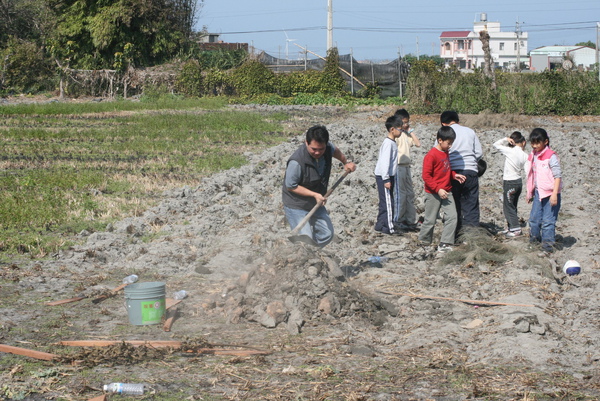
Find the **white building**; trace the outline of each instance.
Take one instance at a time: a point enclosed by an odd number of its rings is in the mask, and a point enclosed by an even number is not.
[[[460,68],[467,69],[481,68],[484,64],[484,55],[479,35],[480,31],[487,30],[490,37],[490,50],[495,67],[513,71],[517,65],[529,64],[529,59],[527,55],[527,44],[528,36],[527,32],[519,32],[519,28],[512,32],[501,32],[500,22],[488,22],[486,13],[481,13],[479,21],[474,22],[473,31],[444,31],[440,37],[440,55],[444,60],[447,66],[454,64]]]
[[[549,69],[561,68],[568,69],[575,69],[588,70],[593,68],[596,62],[596,50],[590,47],[584,46],[544,46],[530,51],[530,70],[540,72]]]

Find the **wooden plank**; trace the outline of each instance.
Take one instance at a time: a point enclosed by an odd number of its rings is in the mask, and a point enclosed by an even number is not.
[[[61,341],[57,344],[70,346],[97,347],[108,346],[122,343],[124,342],[131,345],[136,346],[146,345],[158,348],[161,347],[170,347],[179,348],[184,344],[179,341],[140,341],[136,340],[128,341],[102,340],[74,340],[72,341]],[[199,348],[201,349],[185,351],[187,353],[218,355],[249,356],[254,355],[269,355],[271,352],[266,351],[251,349],[238,350],[234,349],[214,348]]]
[[[48,302],[44,305],[51,306],[55,306],[64,304],[69,303],[76,302],[84,299],[87,297],[77,297],[73,298],[67,299],[52,301]]]
[[[31,350],[29,349],[0,344],[0,352],[10,353],[12,354],[21,355],[43,360],[51,360],[59,356],[58,355],[39,351]]]
[[[166,306],[166,310],[167,310],[172,307],[176,305],[177,305],[183,301],[181,300],[176,300],[172,298],[166,298],[165,300]]]
[[[91,347],[98,347],[115,345],[123,343],[129,344],[135,346],[139,346],[144,345],[151,346],[156,348],[165,347],[181,347],[182,343],[181,341],[150,341],[136,340],[128,341],[106,340],[68,340],[66,341],[61,341],[57,344],[62,345],[70,346]]]
[[[268,355],[271,353],[267,351],[257,350],[236,350],[230,349],[208,348],[197,349],[199,350],[189,351],[186,352],[193,353],[205,354],[216,355],[224,355],[241,356],[264,355]]]
[[[106,395],[100,395],[102,396],[95,397],[88,400],[89,401],[106,401],[107,399]]]
[[[163,325],[163,330],[166,332],[170,332],[173,324],[178,316],[178,308],[170,309],[175,306],[182,302],[182,300],[177,300],[170,298],[166,298],[166,304],[165,321]]]
[[[165,316],[166,317],[165,321],[163,325],[163,330],[166,332],[170,332],[173,324],[176,319],[177,319],[178,315],[178,310],[176,307],[175,309],[167,310]]]
[[[166,332],[170,332],[176,317],[175,314],[172,314],[168,316],[163,325],[163,330]]]
[[[101,340],[75,340],[71,341],[61,341],[57,344],[70,346],[97,347],[108,346],[123,343],[123,342],[135,346],[139,346],[143,345],[152,346],[157,348],[162,347],[171,347],[178,348],[184,345],[179,341],[137,341],[139,340],[127,341]],[[271,352],[266,351],[251,349],[238,350],[234,349],[214,348],[201,348],[196,350],[184,351],[187,353],[218,355],[249,356],[254,355],[267,355]]]
[[[124,283],[113,289],[110,294],[104,295],[102,295],[92,300],[92,303],[96,304],[101,302],[112,296],[113,296],[126,287],[130,283]]]
[[[47,302],[45,305],[50,306],[55,306],[75,302],[76,302],[84,299],[88,297],[74,297],[74,298],[59,300]],[[111,295],[103,295],[96,298],[91,301],[94,303],[99,303],[103,301],[113,295],[114,295],[122,289],[126,287],[129,284],[123,284],[111,290]]]

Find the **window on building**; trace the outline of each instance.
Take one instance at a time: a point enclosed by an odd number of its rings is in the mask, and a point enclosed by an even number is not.
[[[500,51],[504,50],[504,42],[500,42],[499,45],[499,49]]]
[[[464,40],[459,40],[458,43],[458,49],[460,50],[464,50]]]
[[[448,42],[446,42],[444,46],[446,51],[450,51],[451,49],[451,44]]]

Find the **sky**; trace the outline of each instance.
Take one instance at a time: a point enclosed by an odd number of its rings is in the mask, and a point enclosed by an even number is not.
[[[476,0],[464,1],[424,0],[419,1],[361,0],[333,0],[333,43],[338,49],[340,54],[353,54],[355,59],[379,61],[390,60],[407,54],[420,55],[439,55],[439,37],[442,31],[472,31],[474,21],[479,21],[480,13],[486,13],[488,21],[501,23],[501,31],[514,31],[518,20],[522,32],[528,32],[528,50],[547,45],[569,45],[589,41],[596,42],[597,23],[600,19],[600,0]],[[294,59],[302,58],[302,50],[297,44],[324,58],[327,47],[327,16],[328,0],[304,0],[300,1],[280,0],[204,0],[197,16],[196,31],[206,27],[209,33],[221,34],[220,39],[225,42],[247,43],[255,48],[257,52],[264,51],[276,57]],[[316,58],[313,54],[309,53],[309,58]]]

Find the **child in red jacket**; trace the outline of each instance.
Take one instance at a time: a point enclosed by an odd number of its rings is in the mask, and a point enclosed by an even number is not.
[[[425,185],[425,214],[419,237],[421,243],[429,245],[433,240],[433,232],[440,209],[444,214],[444,225],[438,249],[439,252],[447,252],[452,250],[457,222],[457,213],[452,194],[451,178],[461,183],[465,181],[466,177],[451,170],[448,153],[456,137],[454,130],[449,126],[442,126],[437,133],[437,145],[427,153],[423,161],[422,175]]]

